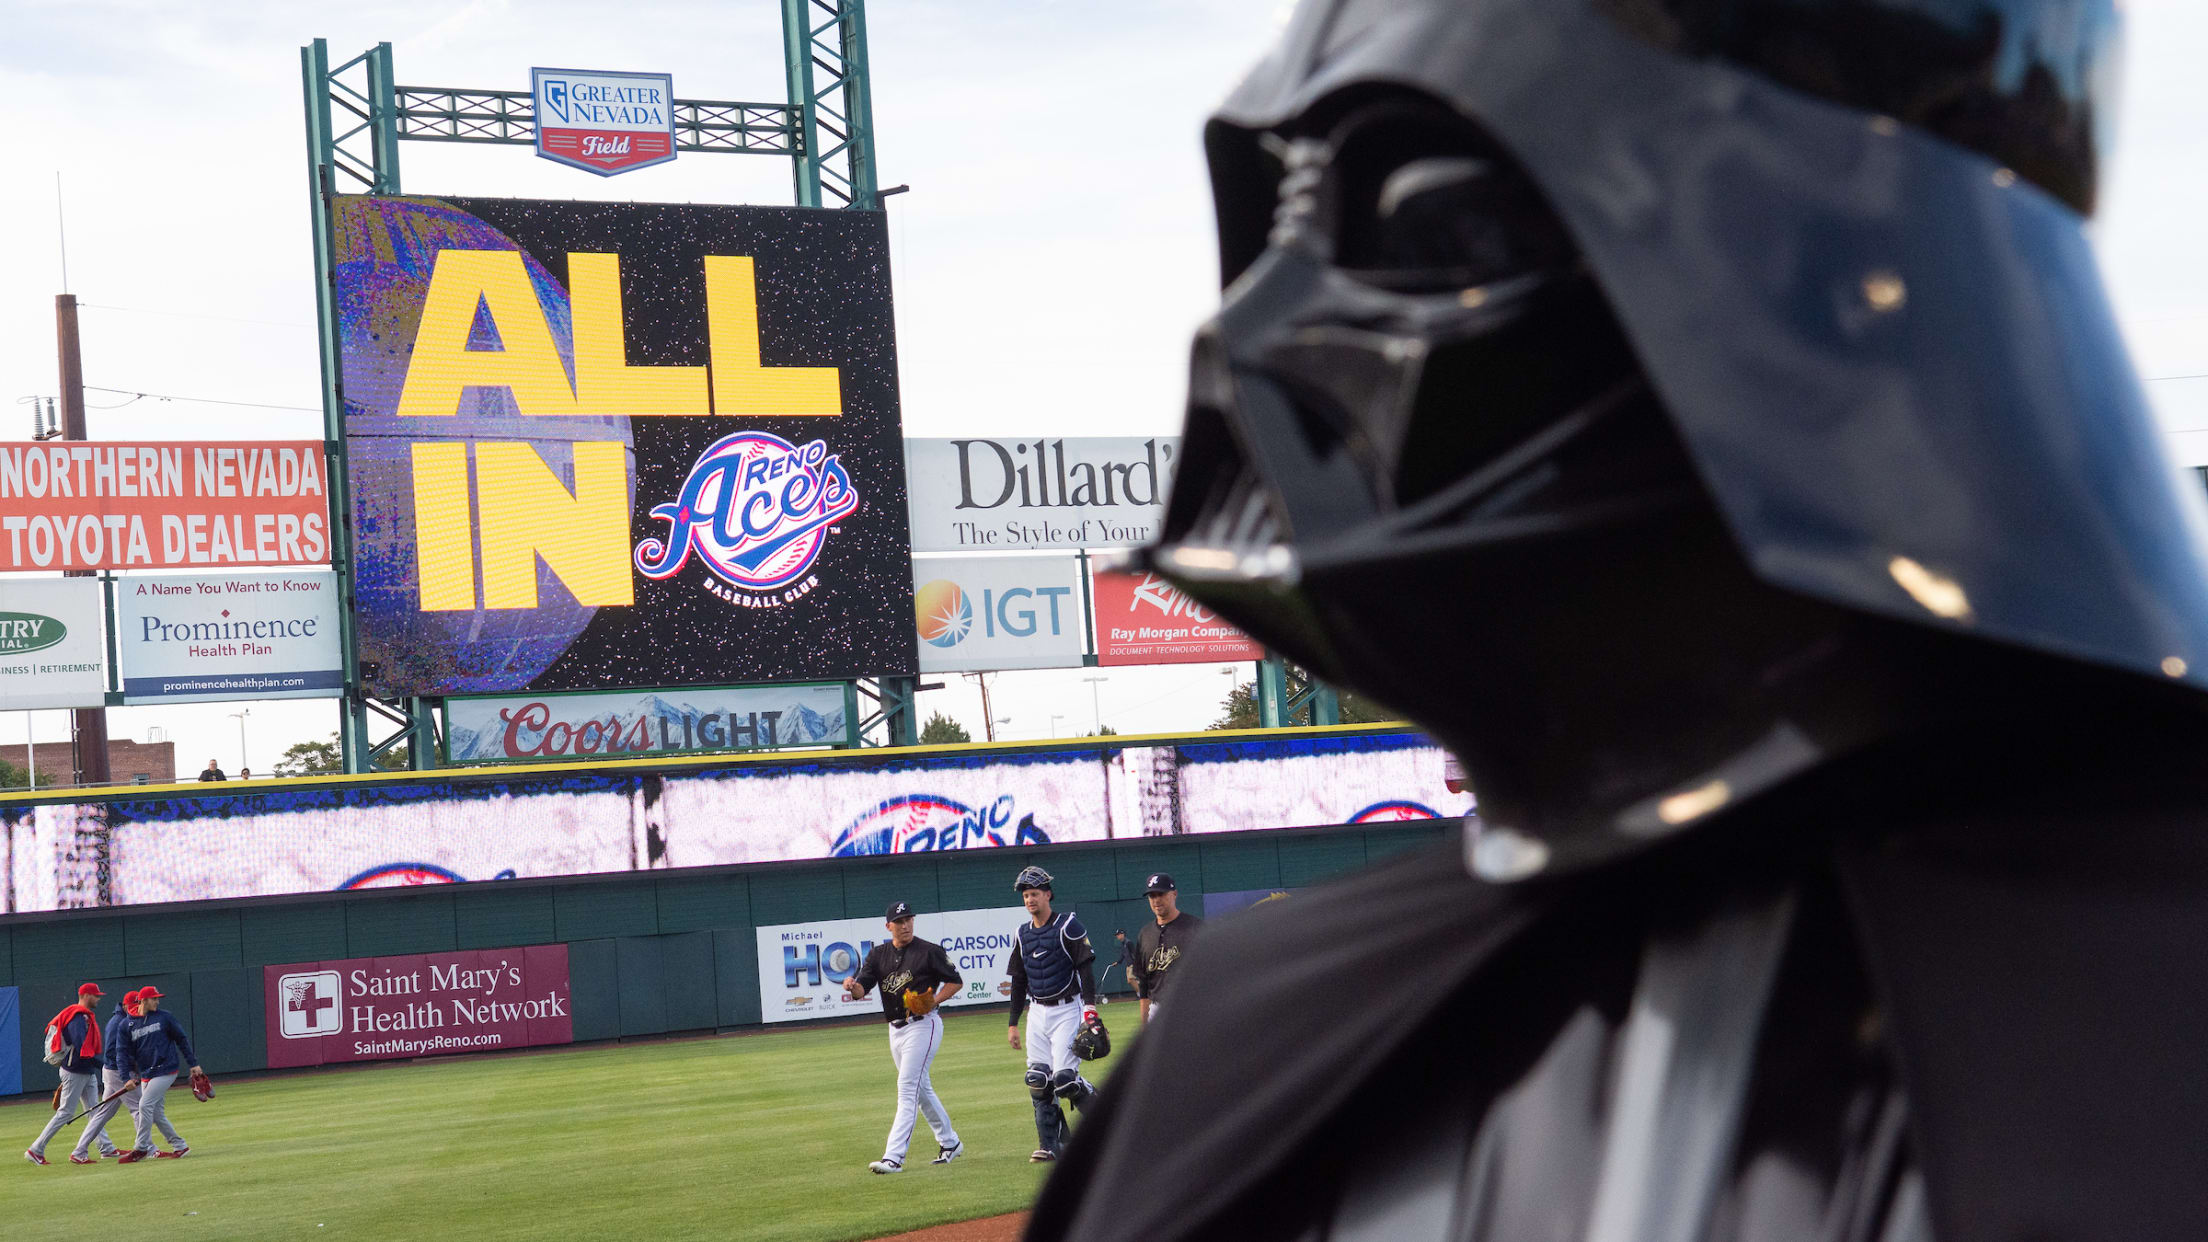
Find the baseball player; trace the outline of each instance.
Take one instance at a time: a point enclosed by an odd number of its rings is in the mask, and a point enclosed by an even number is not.
[[[101,1102],[88,1118],[83,1132],[70,1156],[72,1164],[96,1164],[97,1158],[89,1155],[91,1143],[98,1142],[103,1155],[116,1157],[119,1153],[104,1129],[119,1109],[128,1107],[135,1127],[138,1110],[139,1087],[121,1067],[121,1055],[126,1039],[125,1029],[130,1020],[140,1016],[140,993],[134,989],[123,995],[121,1004],[103,1027],[101,1061]]]
[[[913,913],[907,902],[893,902],[884,914],[891,940],[872,947],[857,973],[845,982],[845,994],[855,1001],[877,986],[889,1031],[891,1054],[897,1070],[897,1108],[882,1158],[868,1165],[876,1175],[902,1172],[917,1113],[926,1117],[940,1148],[933,1164],[948,1164],[962,1154],[962,1143],[930,1081],[930,1068],[943,1040],[943,1023],[936,1007],[957,993],[964,981],[939,944],[916,938]]]
[[[1134,962],[1129,969],[1130,978],[1136,988],[1142,1023],[1146,1025],[1157,1016],[1160,994],[1169,971],[1182,956],[1202,924],[1202,919],[1178,911],[1177,886],[1169,874],[1160,872],[1149,876],[1145,890],[1155,921],[1144,927],[1138,936]]]
[[[1016,1050],[1021,1046],[1020,1016],[1032,997],[1026,1032],[1026,1081],[1033,1102],[1039,1145],[1030,1160],[1050,1163],[1061,1155],[1070,1132],[1059,1100],[1081,1109],[1095,1090],[1079,1073],[1073,1041],[1082,1026],[1097,1023],[1094,957],[1086,931],[1072,912],[1052,913],[1052,876],[1040,867],[1030,866],[1019,873],[1015,885],[1030,919],[1017,930],[1018,951],[1010,962],[1011,1007],[1008,1043]]]
[[[153,1155],[163,1158],[182,1158],[190,1149],[165,1116],[165,1097],[184,1066],[189,1066],[194,1081],[205,1077],[182,1025],[174,1016],[159,1009],[164,994],[150,984],[139,992],[141,1014],[124,1024],[121,1061],[125,1075],[140,1080],[134,1149],[119,1156],[119,1163],[132,1163]],[[151,1138],[156,1127],[167,1140],[171,1150],[156,1151]]]
[[[47,1053],[63,1055],[59,1062],[60,1086],[55,1096],[55,1112],[25,1154],[27,1161],[40,1166],[49,1164],[43,1153],[48,1142],[73,1116],[98,1104],[103,1033],[95,1010],[96,1002],[105,995],[97,984],[88,982],[80,985],[76,1002],[64,1008],[53,1018]]]

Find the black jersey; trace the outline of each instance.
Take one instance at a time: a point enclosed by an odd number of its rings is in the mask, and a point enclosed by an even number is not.
[[[1168,973],[1185,952],[1200,928],[1202,920],[1183,911],[1169,924],[1161,926],[1153,920],[1142,928],[1137,938],[1134,960],[1128,972],[1139,998],[1153,998],[1158,996]]]
[[[880,988],[879,995],[886,1019],[897,1022],[907,1016],[902,997],[907,991],[921,989],[933,991],[945,984],[960,984],[964,981],[939,944],[915,937],[901,949],[889,942],[877,943],[867,955],[856,977],[862,989]]]

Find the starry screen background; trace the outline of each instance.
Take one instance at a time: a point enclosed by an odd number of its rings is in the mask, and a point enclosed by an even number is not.
[[[363,613],[362,660],[386,664],[371,689],[421,695],[511,690],[672,687],[900,674],[916,672],[909,539],[887,237],[883,213],[791,208],[447,198],[436,200],[504,234],[564,289],[570,251],[618,254],[628,363],[636,365],[708,365],[703,257],[746,254],[755,258],[761,355],[764,365],[839,367],[843,414],[832,418],[638,417],[627,420],[635,448],[629,546],[668,531],[649,509],[676,499],[696,457],[717,439],[739,430],[763,430],[798,445],[824,438],[861,494],[861,507],[828,536],[812,569],[820,584],[804,597],[775,608],[741,608],[706,591],[710,571],[695,558],[673,577],[657,582],[634,573],[635,605],[600,608],[549,662],[436,658],[418,648],[439,631],[403,624],[376,650],[377,619]],[[379,498],[361,493],[363,484],[394,493],[396,479],[370,480],[356,464],[355,519],[373,525]],[[573,598],[555,583],[539,599],[548,618]],[[342,303],[346,237],[337,245]],[[348,395],[348,420],[365,414]],[[405,496],[390,495],[388,509],[404,507]],[[368,430],[349,421],[349,437]]]

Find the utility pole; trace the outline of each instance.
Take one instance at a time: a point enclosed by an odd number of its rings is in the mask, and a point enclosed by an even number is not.
[[[1100,703],[1100,684],[1108,679],[1102,675],[1090,675],[1082,679],[1092,685],[1092,718],[1097,736],[1102,734]]]
[[[991,705],[989,685],[987,672],[963,674],[973,678],[979,684],[985,720],[985,736],[987,741],[994,742],[996,722]]]
[[[64,292],[56,296],[56,315],[60,378],[60,396],[64,440],[72,441],[88,440],[84,397],[77,301],[73,294]],[[80,785],[103,785],[111,782],[105,706],[75,709],[72,715],[72,758],[75,782]],[[65,577],[95,577],[92,570],[66,571]]]

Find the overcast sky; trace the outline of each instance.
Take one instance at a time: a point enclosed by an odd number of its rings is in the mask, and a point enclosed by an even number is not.
[[[324,35],[337,61],[387,39],[401,84],[526,89],[532,64],[668,71],[683,98],[782,99],[779,6],[770,0],[606,6],[553,2],[193,3],[189,0],[0,0],[0,186],[0,440],[27,436],[30,416],[17,397],[56,392],[52,303],[64,279],[54,176],[66,216],[68,288],[82,300],[85,371],[89,394],[93,438],[317,437],[320,429],[298,46]],[[1148,434],[1178,430],[1188,334],[1216,300],[1209,206],[1197,141],[1202,118],[1284,21],[1284,0],[877,0],[868,13],[882,184],[913,187],[889,202],[907,434]],[[2095,237],[2143,374],[2181,454],[2208,462],[2208,250],[2198,238],[2208,214],[2208,5],[2194,0],[2128,0],[2131,35],[2116,159]],[[605,179],[537,159],[529,149],[404,143],[400,158],[407,192],[779,204],[791,201],[789,162],[769,157],[685,155],[671,164]],[[1201,727],[1212,719],[1230,680],[1216,664],[1157,669],[1012,673],[995,679],[994,708],[1011,738],[1085,731],[1099,718],[1126,732]],[[235,704],[114,710],[114,733],[143,740],[165,729],[188,776],[210,753],[232,768],[240,761]],[[252,704],[247,759],[265,772],[285,744],[333,731],[335,707],[322,702]],[[66,713],[0,714],[0,751],[66,735]],[[949,711],[982,736],[982,711],[970,684],[949,675],[922,709]],[[295,409],[128,398],[136,391]]]

